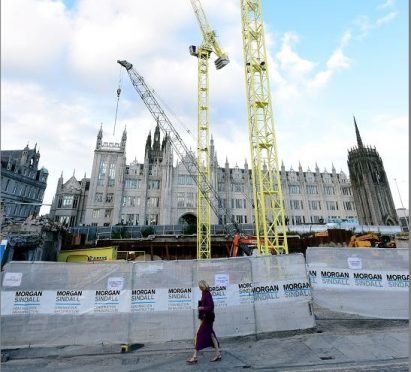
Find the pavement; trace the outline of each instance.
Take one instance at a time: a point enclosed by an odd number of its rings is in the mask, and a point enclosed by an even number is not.
[[[335,313],[317,307],[316,312],[316,327],[311,330],[279,332],[253,336],[220,339],[222,360],[212,363],[213,349],[207,349],[199,354],[198,363],[190,366],[184,361],[191,356],[193,346],[191,341],[175,341],[158,344],[135,345],[135,349],[121,354],[121,345],[74,346],[2,350],[1,371],[83,371],[92,372],[113,371],[117,372],[148,371],[223,371],[244,369],[270,371],[409,371],[409,322],[404,320],[387,320],[366,318],[354,315]]]

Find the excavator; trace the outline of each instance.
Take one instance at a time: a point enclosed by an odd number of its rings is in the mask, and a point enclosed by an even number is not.
[[[237,229],[234,233],[230,250],[229,257],[236,257],[245,255],[250,256],[252,255],[254,249],[257,248],[257,236],[248,236],[243,234]]]
[[[258,250],[257,244],[258,240],[257,236],[244,234],[236,223],[231,225],[232,233],[228,236],[232,237],[232,241],[229,254],[229,257],[233,257],[244,256],[244,255],[249,256],[253,255],[254,250]],[[276,254],[276,251],[273,247],[270,252],[272,254]],[[279,239],[284,239],[281,235]],[[287,234],[287,238],[289,237]],[[264,244],[264,242],[261,243]]]

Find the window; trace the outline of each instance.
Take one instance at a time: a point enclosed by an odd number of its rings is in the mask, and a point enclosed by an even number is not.
[[[195,183],[194,179],[191,176],[187,175],[179,175],[178,178],[178,185],[194,185]]]
[[[98,176],[98,180],[104,180],[107,170],[107,161],[103,159],[100,163]]]
[[[295,216],[295,224],[298,224],[296,225],[300,224],[305,223],[305,219],[304,216]]]
[[[347,195],[351,196],[352,194],[351,188],[349,187],[342,187],[341,190],[343,195]]]
[[[129,207],[134,207],[135,205],[136,198],[133,196],[124,196],[122,202],[122,206]],[[138,202],[140,199],[141,198],[138,198]]]
[[[158,208],[159,206],[159,197],[149,197],[147,201],[147,205],[150,207]]]
[[[126,224],[131,225],[135,224],[134,223],[134,216],[136,215],[132,214],[127,214],[126,223]]]
[[[221,182],[219,182],[218,185],[218,192],[225,192],[225,183]]]
[[[193,208],[195,206],[194,199],[194,193],[192,192],[187,192],[186,207],[191,208]]]
[[[70,221],[70,216],[59,216],[59,221],[62,225],[63,224],[69,225]]]
[[[59,196],[58,203],[58,208],[61,208],[62,206],[62,198],[63,197]]]
[[[307,184],[306,189],[307,194],[318,194],[318,189],[316,185],[308,185]]]
[[[242,215],[238,215],[234,217],[236,217],[236,222],[239,223],[243,223],[243,216]]]
[[[312,210],[321,210],[321,202],[316,200],[310,200],[309,202],[308,200],[309,209]]]
[[[227,205],[226,200],[225,198],[220,198],[218,201],[219,208],[226,208]]]
[[[177,194],[177,207],[184,207],[185,203],[185,193],[179,192]]]
[[[63,198],[63,207],[71,207],[73,202],[74,196],[72,195],[64,195]]]
[[[125,182],[125,189],[136,189],[138,188],[138,184],[140,184],[140,180],[132,179],[126,179]]]
[[[328,201],[326,202],[327,210],[338,210],[338,203],[335,201]]]
[[[319,223],[321,218],[321,216],[310,216],[310,219],[312,223]]]
[[[75,196],[73,202],[72,208],[74,209],[77,208],[78,202],[78,198],[79,200],[78,196]]]
[[[291,194],[300,194],[300,186],[298,185],[289,185],[288,187],[290,195]]]
[[[351,210],[355,210],[355,206],[353,202],[349,201],[345,202],[343,202],[344,210],[351,211]]]
[[[8,191],[9,183],[10,183],[10,179],[7,179],[7,182],[6,182],[4,190],[7,191]]]
[[[111,218],[112,210],[113,209],[105,209],[105,213],[104,217],[107,218]]]
[[[301,200],[290,200],[290,208],[295,210],[299,210],[301,209],[302,211],[303,207],[303,201]]]
[[[115,163],[111,163],[109,169],[109,179],[113,180],[115,179],[116,169]]]
[[[235,208],[238,209],[242,209],[243,207],[243,199],[235,199]]]
[[[158,215],[156,214],[149,214],[146,219],[146,225],[157,225],[158,223]]]
[[[160,180],[149,180],[148,183],[148,189],[151,190],[159,190],[160,188]]]
[[[100,210],[98,209],[93,209],[92,216],[93,219],[95,219],[99,218],[99,214]]]
[[[112,193],[107,193],[105,202],[107,203],[111,203],[113,200],[114,194]]]
[[[103,193],[98,192],[98,193],[95,194],[95,202],[100,203],[98,202],[102,202],[103,198]]]
[[[329,195],[334,195],[335,193],[335,188],[332,186],[324,186],[324,194]]]

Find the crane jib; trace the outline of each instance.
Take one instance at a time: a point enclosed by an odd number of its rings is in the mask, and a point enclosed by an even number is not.
[[[160,128],[165,134],[169,136],[172,147],[190,175],[197,185],[197,174],[199,174],[201,179],[200,190],[212,209],[216,216],[225,215],[228,222],[231,215],[229,208],[222,207],[221,199],[213,186],[207,182],[206,177],[198,167],[197,162],[191,152],[185,144],[163,109],[157,101],[152,92],[145,82],[142,76],[134,69],[132,64],[124,60],[117,62],[126,69],[131,81],[137,92],[158,124]],[[211,193],[214,198],[217,202],[218,208],[213,202],[208,194]],[[220,215],[220,209],[224,212]]]

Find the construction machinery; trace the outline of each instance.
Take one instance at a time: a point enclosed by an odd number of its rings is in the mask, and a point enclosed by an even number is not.
[[[256,236],[252,236],[244,235],[237,231],[235,232],[233,237],[229,255],[231,257],[235,257],[245,255],[249,256],[252,255],[253,251],[257,246],[257,240]]]
[[[269,254],[273,250],[278,254],[288,253],[284,207],[279,168],[270,89],[262,12],[261,0],[240,0],[241,6],[242,34],[245,73],[249,136],[252,167],[252,179],[257,243],[259,254]]]
[[[208,22],[199,0],[190,0],[202,33],[203,39],[200,47],[194,46],[189,47],[190,54],[196,57],[198,62],[198,131],[197,154],[197,167],[200,171],[197,178],[197,259],[211,258],[211,209],[207,196],[203,194],[203,190],[208,191],[203,182],[211,183],[210,166],[209,139],[209,79],[208,66],[211,53],[214,52],[218,57],[215,61],[215,65],[217,69],[221,69],[229,63],[228,57],[221,49],[217,41],[215,32],[211,28]]]
[[[365,234],[356,234],[352,236],[348,245],[350,247],[369,247],[390,248],[396,248],[395,240],[389,236],[385,235],[380,236],[374,233],[367,233]]]

